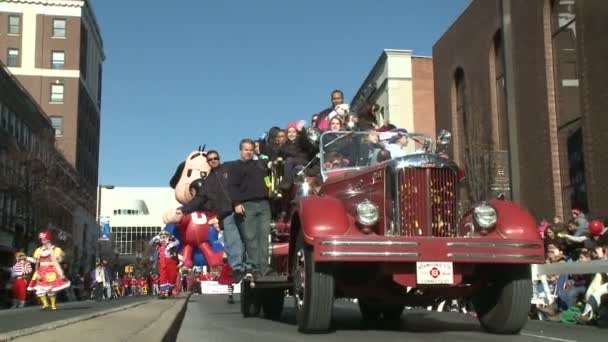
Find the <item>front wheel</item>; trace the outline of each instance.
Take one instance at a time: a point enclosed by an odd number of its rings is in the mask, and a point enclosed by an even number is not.
[[[477,316],[484,330],[490,333],[499,334],[518,334],[527,322],[532,296],[532,284],[529,265],[512,265],[514,266],[499,267],[499,270],[493,272],[488,269],[488,284],[479,291],[473,298],[473,304],[475,308]]]
[[[334,278],[332,274],[320,271],[313,258],[313,249],[305,243],[302,233],[300,232],[296,243],[295,254],[293,258],[294,262],[292,267],[294,283],[294,294],[296,314],[296,319],[299,331],[305,333],[328,333],[331,324],[335,289]]]

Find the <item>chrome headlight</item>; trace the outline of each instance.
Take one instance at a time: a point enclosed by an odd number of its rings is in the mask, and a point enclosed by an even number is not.
[[[485,203],[483,203],[474,208],[474,218],[477,225],[481,228],[492,228],[496,224],[497,220],[497,213],[495,209],[491,206]]]
[[[365,200],[357,205],[356,209],[357,215],[357,221],[361,224],[367,226],[374,225],[378,220],[378,207],[368,200]]]

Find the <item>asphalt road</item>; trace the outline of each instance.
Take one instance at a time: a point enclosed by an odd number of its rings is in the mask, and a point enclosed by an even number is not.
[[[293,341],[342,341],[355,342],[362,341],[437,342],[441,341],[458,342],[462,341],[471,342],[483,341],[502,342],[585,342],[606,341],[607,332],[594,327],[565,325],[560,323],[530,321],[520,336],[500,336],[487,334],[481,330],[476,318],[458,313],[440,313],[417,310],[404,312],[400,324],[384,327],[366,327],[362,325],[358,308],[355,304],[341,301],[335,305],[332,331],[327,335],[304,335],[297,332],[292,298],[287,298],[285,310],[280,321],[273,321],[262,318],[243,318],[240,312],[239,302],[232,305],[227,304],[225,295],[191,296],[177,340],[178,342],[205,341],[239,342],[248,341],[280,342]]]
[[[54,321],[69,319],[77,316],[89,314],[99,311],[118,307],[129,304],[155,298],[153,297],[127,297],[115,300],[97,302],[92,300],[57,304],[57,311],[42,311],[40,306],[36,306],[19,309],[9,309],[0,311],[0,334],[16,330],[24,329]]]

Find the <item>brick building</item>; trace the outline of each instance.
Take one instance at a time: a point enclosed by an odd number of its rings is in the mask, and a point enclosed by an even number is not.
[[[433,63],[431,57],[416,56],[409,50],[400,50],[388,49],[384,50],[365,80],[351,101],[351,109],[356,112],[366,103],[378,105],[377,116],[383,117],[384,121],[419,133],[435,134],[435,118],[433,78]]]
[[[433,47],[436,122],[438,128],[449,127],[454,134],[453,152],[457,161],[466,168],[469,175],[466,198],[474,200],[514,189],[515,198],[539,217],[550,217],[556,214],[568,215],[571,208],[580,208],[594,215],[605,215],[608,207],[608,178],[608,156],[603,150],[608,143],[608,116],[604,113],[608,105],[608,47],[603,41],[608,28],[608,2],[603,0],[474,0]],[[502,20],[509,14],[510,21]]]
[[[72,256],[72,248],[75,243],[72,228],[74,211],[86,201],[84,194],[78,190],[77,174],[64,157],[55,149],[54,130],[48,117],[24,88],[2,63],[0,63],[0,245],[33,253],[33,247],[38,244],[37,233],[43,229],[54,230],[56,242],[66,248],[67,253]]]
[[[92,200],[90,207],[86,208],[91,215],[95,215],[95,200],[98,175],[102,70],[102,64],[105,58],[100,30],[89,1],[81,0],[39,0],[35,1],[13,0],[0,1],[0,58],[50,117],[53,126],[58,147],[69,162],[78,172],[82,188],[87,191]]]

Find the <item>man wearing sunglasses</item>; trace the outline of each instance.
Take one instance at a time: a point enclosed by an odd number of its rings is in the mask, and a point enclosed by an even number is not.
[[[180,209],[185,213],[189,213],[198,210],[204,210],[213,212],[217,214],[224,232],[225,252],[228,258],[228,262],[233,270],[234,283],[239,283],[244,275],[243,258],[243,245],[239,231],[235,222],[232,203],[228,188],[228,174],[234,162],[221,163],[219,152],[212,150],[207,153],[207,161],[211,169],[209,174],[200,188],[196,195],[199,204],[190,206],[190,202]],[[229,303],[235,303],[231,296],[228,298]]]

